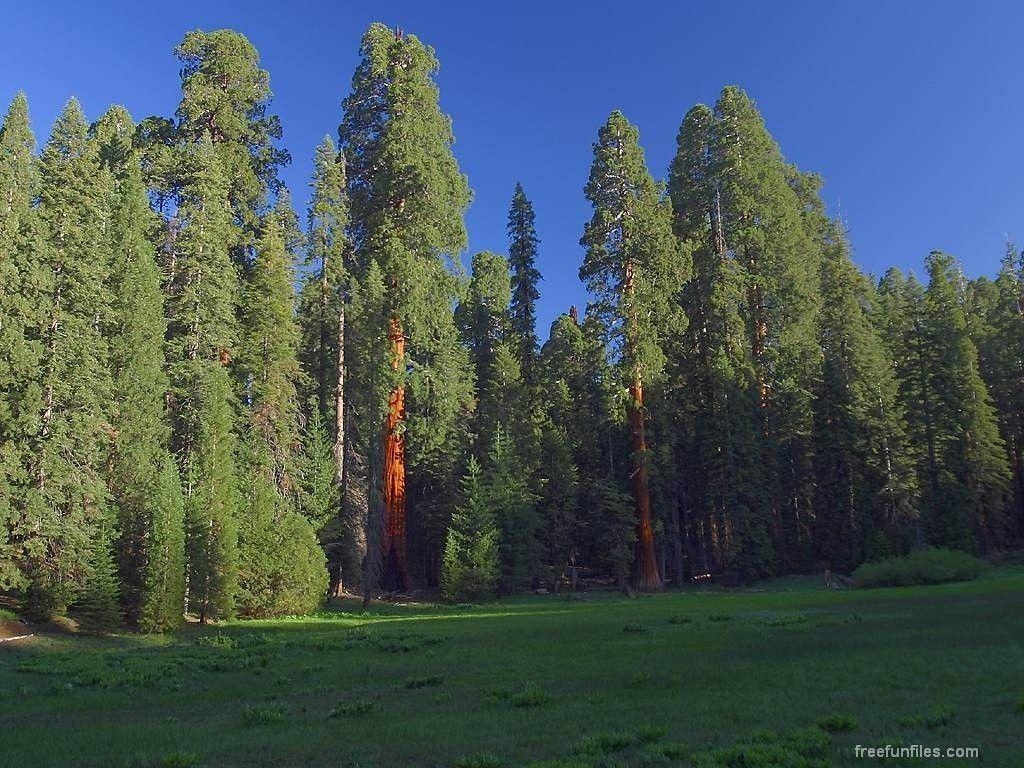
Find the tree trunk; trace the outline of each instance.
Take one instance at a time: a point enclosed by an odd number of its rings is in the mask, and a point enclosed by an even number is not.
[[[392,391],[389,402],[384,439],[383,493],[385,513],[385,527],[383,539],[383,587],[393,591],[406,591],[409,587],[409,583],[406,555],[406,463],[404,437],[402,430],[405,408],[405,386],[400,384]],[[389,331],[393,368],[399,371],[404,364],[404,337],[402,327],[397,318],[392,318]]]
[[[629,415],[633,464],[632,480],[637,520],[637,539],[632,578],[634,588],[638,590],[656,590],[663,587],[658,567],[653,532],[647,462],[647,450],[645,433],[642,384],[637,376],[630,388],[631,404]]]

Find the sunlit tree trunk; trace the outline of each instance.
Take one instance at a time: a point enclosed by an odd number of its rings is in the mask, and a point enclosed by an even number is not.
[[[408,589],[409,583],[406,554],[406,467],[405,444],[402,428],[405,411],[405,385],[399,385],[392,391],[389,402],[384,441],[383,491],[385,520],[383,543],[384,564],[383,583],[384,588],[400,591]],[[398,371],[403,364],[405,348],[402,326],[396,318],[392,318],[389,333],[393,367]]]

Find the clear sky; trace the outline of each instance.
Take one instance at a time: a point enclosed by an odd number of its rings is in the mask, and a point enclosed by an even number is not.
[[[245,33],[261,53],[294,163],[282,173],[298,206],[306,204],[312,152],[323,135],[335,133],[365,27],[374,20],[400,27],[434,46],[439,56],[442,106],[453,117],[458,159],[475,193],[467,219],[471,250],[506,251],[506,211],[517,179],[535,204],[541,248],[538,266],[543,274],[539,330],[544,337],[550,320],[573,303],[586,304],[576,273],[583,254],[577,242],[590,211],[582,194],[597,128],[616,107],[638,126],[654,176],[665,178],[681,117],[695,102],[713,103],[724,84],[740,84],[755,100],[788,160],[824,175],[826,204],[848,223],[858,263],[875,274],[892,265],[918,270],[927,251],[942,248],[960,258],[970,276],[995,273],[1008,236],[1024,243],[1024,92],[1020,85],[1024,4],[1017,2],[881,2],[600,2],[402,2],[218,1],[137,2],[38,0],[3,4],[0,38],[0,100],[7,104],[19,88],[26,91],[40,144],[66,98],[77,95],[91,120],[113,103],[123,103],[135,117],[173,114],[178,100],[178,63],[171,52],[186,30],[231,27]]]

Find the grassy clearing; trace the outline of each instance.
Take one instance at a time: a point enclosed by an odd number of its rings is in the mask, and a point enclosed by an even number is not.
[[[631,766],[732,767],[861,766],[852,745],[907,744],[979,746],[985,766],[1024,766],[1024,569],[1010,566],[968,583],[861,591],[823,591],[818,584],[794,579],[747,591],[667,593],[629,600],[603,593],[570,600],[554,595],[512,599],[481,606],[381,605],[365,615],[340,609],[304,619],[240,623],[209,629],[191,628],[169,637],[120,636],[104,639],[52,635],[0,648],[0,724],[7,765],[125,767],[442,766],[584,768]],[[943,765],[934,759],[905,765]]]

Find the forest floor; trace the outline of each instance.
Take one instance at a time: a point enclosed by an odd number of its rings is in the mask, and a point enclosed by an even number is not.
[[[1024,567],[1003,567],[975,582],[928,587],[825,591],[819,579],[786,579],[745,590],[704,589],[625,598],[615,594],[543,595],[506,599],[482,606],[376,605],[366,615],[344,600],[317,617],[187,628],[165,638],[124,635],[96,640],[54,632],[0,645],[0,764],[14,766],[188,767],[385,766],[523,767],[545,759],[547,766],[690,766],[694,753],[733,746],[759,731],[788,732],[822,726],[831,733],[804,730],[792,738],[817,743],[818,763],[772,762],[773,736],[763,734],[744,760],[719,751],[716,765],[768,766],[951,765],[1020,768],[1024,761]],[[854,745],[977,746],[981,760],[876,760],[854,756]]]

